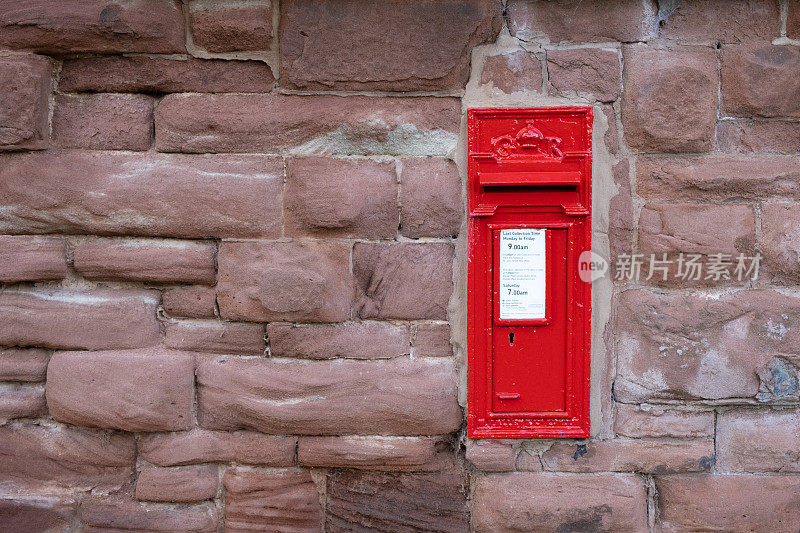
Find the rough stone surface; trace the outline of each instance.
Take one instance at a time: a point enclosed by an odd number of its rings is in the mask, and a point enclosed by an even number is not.
[[[534,473],[516,473],[478,476],[474,483],[472,519],[473,530],[477,532],[522,531],[646,531],[648,527],[646,493],[643,479],[631,474],[561,475]]]
[[[327,505],[326,530],[333,532],[356,531],[411,531],[415,530],[446,532],[462,532],[468,530],[468,518],[466,480],[462,474],[452,471],[424,474],[398,474],[368,473],[353,471],[339,471],[328,476],[327,483],[328,501]]]
[[[586,0],[578,2],[571,0],[546,1],[542,0],[510,0],[507,4],[508,23],[511,34],[523,40],[546,39],[554,43],[565,41],[584,42],[603,42],[616,41],[627,42],[647,40],[655,36],[655,13],[651,5],[635,0],[626,0],[610,3],[599,0]]]
[[[12,283],[22,281],[51,280],[63,279],[66,274],[66,252],[64,239],[55,237],[42,237],[10,236],[2,235],[0,239],[0,249],[4,250],[0,258],[0,282]]]
[[[280,46],[281,83],[286,87],[307,90],[384,90],[397,91],[454,89],[463,88],[469,75],[470,51],[475,45],[494,39],[500,29],[502,6],[497,0],[467,0],[462,2],[426,0],[420,1],[390,0],[366,10],[359,0],[312,2],[301,0],[287,0],[281,3]]]
[[[29,56],[0,56],[0,76],[4,81],[3,86],[0,90],[0,151],[13,150],[45,149],[49,143],[49,96],[51,92],[51,65],[45,57],[31,55]],[[3,11],[11,6],[11,2],[6,2],[0,8],[0,28],[2,28]]]
[[[798,213],[798,204],[777,202],[769,202],[762,207],[762,236],[759,246],[759,250],[763,257],[763,270],[767,278],[773,281],[793,284],[800,280],[800,256],[797,251],[800,244],[800,230],[798,224],[800,217]]]
[[[136,154],[70,151],[0,156],[0,196],[5,199],[5,206],[0,215],[0,231],[19,233],[75,233],[189,237],[278,237],[281,231],[280,213],[283,181],[283,166],[281,160],[256,156],[209,156],[201,158],[177,155]]]
[[[294,464],[297,438],[267,435],[251,431],[217,432],[196,428],[184,433],[153,434],[142,436],[139,441],[139,450],[143,459],[153,464],[161,466],[172,466],[211,462],[225,462],[269,466],[290,466]]]
[[[697,399],[752,398],[760,391],[756,370],[766,364],[775,354],[794,350],[793,346],[799,342],[796,324],[799,304],[796,298],[767,290],[748,290],[712,297],[682,291],[668,294],[659,294],[646,290],[637,289],[623,292],[620,299],[619,317],[618,374],[614,387],[616,400],[628,403],[660,399]]]
[[[162,294],[162,305],[165,311],[170,315],[175,317],[192,318],[211,318],[215,317],[216,291],[212,288],[193,286],[187,286],[183,287],[175,287],[164,290]]]
[[[225,518],[226,530],[235,531],[279,531],[289,533],[295,532],[318,531],[322,528],[323,516],[317,488],[308,471],[295,469],[263,471],[232,468],[227,471],[223,479],[224,486],[226,490],[225,507]]]
[[[375,468],[380,469],[396,467],[413,467],[422,465],[432,460],[436,451],[433,439],[424,437],[339,436],[334,437],[300,437],[298,444],[298,460],[301,465],[321,467]]]
[[[609,50],[594,48],[581,49],[551,50],[547,51],[548,91],[552,93],[568,95],[574,93],[591,95],[599,101],[608,102],[616,100],[620,93],[621,72],[619,54],[618,50]]]
[[[9,348],[5,349],[0,349],[0,381],[27,382],[39,382],[45,380],[47,364],[52,352],[48,350],[33,348],[28,349],[14,348]]]
[[[21,289],[0,292],[0,323],[5,324],[0,330],[0,346],[32,346],[71,349],[87,349],[130,348],[155,345],[160,339],[160,329],[156,319],[157,293],[152,291],[136,290],[95,290],[78,292],[69,290],[29,290]]]
[[[296,325],[279,323],[270,323],[267,327],[271,355],[278,357],[293,357],[313,359],[352,358],[353,359],[388,359],[410,354],[409,337],[409,328],[405,326],[396,326],[382,322],[369,322],[349,322],[341,324]]]
[[[800,122],[782,121],[725,120],[718,123],[717,128],[717,148],[723,152],[744,154],[761,153],[796,154],[800,151]]]
[[[334,322],[350,319],[352,286],[349,273],[349,245],[339,242],[294,242],[223,242],[218,253],[218,302],[221,318],[228,320],[259,321],[293,321]]]
[[[285,232],[288,236],[303,237],[334,237],[375,239],[395,237],[398,227],[397,180],[394,163],[360,159],[294,158],[287,161],[287,180],[285,194]]]
[[[61,92],[133,92],[156,93],[191,92],[269,92],[273,89],[274,79],[271,69],[264,63],[256,61],[186,58],[180,59],[145,56],[105,56],[68,59],[63,61],[58,86]]]
[[[88,279],[120,280],[154,282],[180,282],[213,285],[216,279],[215,258],[216,248],[212,242],[202,242],[167,240],[90,239],[77,244],[73,250],[73,267],[84,277]]]
[[[182,321],[167,323],[165,330],[165,345],[173,349],[217,353],[227,353],[243,355],[263,355],[266,349],[265,336],[265,328],[263,324],[225,322],[217,321]]]
[[[474,467],[481,471],[488,472],[507,472],[514,471],[516,467],[516,459],[517,453],[515,449],[508,443],[490,440],[468,440],[466,446],[466,452],[465,457]]]
[[[75,425],[135,431],[169,431],[188,429],[192,424],[193,380],[194,361],[192,355],[149,348],[145,350],[106,352],[55,352],[48,365],[47,386],[47,404],[54,419]]]
[[[140,500],[174,502],[191,502],[212,499],[217,495],[219,480],[218,466],[214,465],[203,465],[201,466],[187,466],[167,468],[147,467],[141,469],[137,478],[135,492],[136,498]]]
[[[261,51],[269,49],[272,37],[272,10],[269,3],[238,5],[234,2],[220,4],[212,1],[194,0],[188,4],[190,12],[189,19],[193,43],[207,51],[219,53],[243,51]]]
[[[169,95],[162,100],[156,111],[156,147],[161,152],[287,152],[309,154],[369,154],[446,155],[455,145],[460,122],[460,103],[458,99],[425,97],[407,98],[380,98],[361,96],[313,96],[244,94],[240,95],[215,95],[190,94],[186,95]]]
[[[607,149],[613,154],[618,154],[620,150],[620,137],[616,121],[617,117],[615,110],[610,104],[603,107],[603,112],[608,124],[608,128],[604,135],[604,141]]]
[[[796,0],[789,0],[788,7],[786,33],[787,37],[794,39],[800,38],[800,1]]]
[[[521,91],[533,91],[540,92],[542,88],[542,62],[528,51],[523,50],[500,55],[486,57],[481,77],[481,84],[487,84],[492,83],[494,87],[506,93]]]
[[[752,41],[770,41],[780,34],[780,11],[778,2],[767,0],[734,0],[722,3],[713,1],[689,2],[678,2],[676,7],[660,25],[660,36],[669,39],[691,42],[710,42],[733,43]]]
[[[675,50],[655,49],[642,45],[630,45],[623,48],[623,58],[625,66],[624,83],[621,111],[628,147],[640,152],[705,152],[713,148],[718,99],[717,64],[713,48],[707,47],[682,47]]]
[[[427,237],[449,237],[458,235],[464,213],[461,197],[461,180],[456,166],[453,161],[442,158],[407,158],[402,161],[400,198],[401,210],[400,223],[403,236],[414,238]]]
[[[377,244],[357,243],[353,250],[353,269],[356,285],[355,310],[361,318],[402,319],[446,319],[447,304],[453,290],[452,275],[453,246],[444,243],[414,244],[399,243],[393,244]]]
[[[76,502],[68,497],[57,497],[29,496],[27,497],[0,497],[0,527],[7,531],[29,531],[44,532],[67,531],[74,518]]]
[[[795,444],[800,436],[800,417],[796,411],[770,411],[737,409],[720,413],[717,424],[717,463],[719,471],[728,472],[800,472],[800,452]]]
[[[412,348],[415,357],[445,357],[453,355],[453,349],[450,340],[451,333],[449,324],[441,324],[424,323],[414,326]]]
[[[84,530],[88,533],[95,533],[115,531],[155,531],[161,533],[213,533],[217,531],[218,518],[216,508],[210,503],[176,507],[152,506],[122,496],[118,497],[101,497],[87,498],[82,502],[80,514],[81,520],[85,525]]]
[[[179,4],[171,0],[155,0],[147,3],[133,2],[111,3],[105,0],[65,0],[55,3],[45,0],[31,0],[24,2],[6,0],[0,6],[0,46],[13,49],[20,49],[57,54],[84,53],[88,52],[105,53],[135,52],[168,54],[185,52],[183,20]]]
[[[612,197],[609,209],[609,228],[608,233],[611,255],[610,259],[616,264],[616,257],[621,254],[630,254],[632,250],[634,232],[636,228],[633,211],[633,197],[631,192],[630,167],[628,160],[622,160],[613,167],[614,182],[617,187],[617,193]]]
[[[612,440],[589,442],[582,445],[571,443],[554,443],[542,456],[542,463],[545,471],[583,472],[587,473],[600,471],[639,472],[661,474],[684,472],[708,472],[714,464],[714,441],[710,439],[683,441],[641,440],[631,439],[616,439]]]
[[[655,477],[663,532],[695,531],[699,530],[791,532],[800,519],[800,476],[737,476],[705,475],[701,476],[678,475],[674,476]]]
[[[746,45],[723,47],[721,72],[722,86],[721,112],[726,116],[749,117],[800,117],[800,77],[796,75],[800,68],[800,48],[792,46],[776,46],[760,44],[754,45]]]
[[[150,148],[152,139],[153,107],[152,99],[143,95],[111,94],[69,95],[58,94],[55,98],[55,105],[53,117],[53,128],[54,142],[57,146],[65,148],[79,148],[105,150],[121,150],[144,151]]]
[[[448,433],[457,429],[461,422],[461,409],[456,402],[456,377],[453,363],[445,360],[335,361],[275,361],[259,359],[217,359],[201,362],[197,370],[199,417],[201,426],[210,429],[253,429],[267,433],[288,434],[347,434],[430,435]]]
[[[622,404],[617,404],[614,423],[614,430],[619,435],[634,438],[662,438],[691,438],[712,437],[714,433],[714,411],[686,411],[663,406],[647,405],[638,406]]]
[[[12,386],[0,388],[0,420],[7,420],[19,418],[35,418],[47,416],[47,409],[44,389],[40,387],[13,385]]]

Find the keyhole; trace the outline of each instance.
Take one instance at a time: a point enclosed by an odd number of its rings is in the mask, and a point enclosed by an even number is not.
[[[511,332],[509,334],[509,339],[510,345],[513,345],[514,341],[514,334],[515,333]]]

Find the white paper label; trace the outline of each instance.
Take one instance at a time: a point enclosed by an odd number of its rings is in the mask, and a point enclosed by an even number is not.
[[[500,319],[534,319],[545,318],[546,290],[546,250],[545,241],[546,229],[502,229],[500,233],[500,242],[499,289]]]

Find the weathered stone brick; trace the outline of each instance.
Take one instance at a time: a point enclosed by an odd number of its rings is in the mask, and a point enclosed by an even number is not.
[[[507,5],[508,23],[511,34],[524,40],[546,38],[551,42],[571,41],[576,42],[599,42],[616,41],[627,42],[647,40],[655,36],[656,23],[654,10],[650,4],[632,0],[627,0],[610,3],[599,0],[564,0],[548,1],[510,0]]]
[[[438,97],[383,98],[359,96],[233,95],[169,95],[163,99],[156,110],[156,147],[161,152],[287,152],[313,154],[447,155],[455,146],[460,125],[461,105],[459,99]]]
[[[486,57],[481,77],[481,84],[487,84],[492,83],[494,87],[506,93],[521,91],[531,91],[542,92],[542,61],[526,50],[521,50],[510,53]]]
[[[356,283],[356,296],[355,309],[361,318],[430,319],[446,319],[447,305],[453,289],[452,275],[453,245],[442,243],[410,244],[378,244],[356,243],[353,250],[353,271]]]
[[[670,438],[688,438],[711,437],[714,433],[714,411],[690,411],[662,406],[646,405],[636,406],[617,403],[614,421],[614,430],[619,435],[634,438],[650,437],[657,438],[665,437]]]
[[[638,158],[636,164],[637,192],[643,196],[679,200],[722,200],[757,199],[780,196],[800,199],[800,162],[792,158],[770,157],[706,156],[695,158],[677,158],[650,156]]]
[[[74,268],[84,277],[88,279],[121,280],[155,282],[175,282],[198,283],[212,285],[216,280],[215,257],[216,249],[214,243],[170,240],[141,240],[90,238],[74,246],[73,259]]]
[[[201,352],[261,355],[266,351],[265,332],[264,324],[226,322],[218,321],[181,321],[167,323],[165,330],[165,345],[171,348]]]
[[[742,291],[714,297],[686,292],[660,294],[646,290],[629,290],[621,294],[619,310],[618,372],[614,387],[616,399],[625,402],[641,402],[653,399],[697,399],[752,398],[759,392],[759,382],[756,371],[763,366],[777,353],[792,353],[800,339],[797,324],[800,303],[796,298],[767,290]]]
[[[718,99],[717,62],[713,48],[696,46],[673,49],[656,49],[643,45],[630,45],[623,48],[624,70],[624,87],[621,110],[626,139],[629,147],[640,152],[704,152],[713,149]]]
[[[413,238],[426,237],[450,237],[458,234],[464,214],[461,197],[461,180],[458,173],[458,169],[453,161],[442,158],[410,158],[402,160],[400,201],[401,205],[401,231],[404,236]]]
[[[9,387],[0,387],[0,420],[6,420],[18,418],[35,418],[42,417],[47,415],[47,409],[44,388],[32,386],[12,385]]]
[[[787,38],[796,39],[800,38],[800,0],[789,0],[787,17],[786,32]]]
[[[140,503],[125,496],[96,496],[83,499],[80,510],[80,517],[84,526],[83,531],[90,533],[97,533],[113,531],[156,531],[160,533],[215,533],[218,529],[218,517],[216,507],[211,503],[191,505],[183,505],[179,507],[154,506]]]
[[[466,479],[460,472],[449,470],[444,472],[420,474],[395,474],[349,471],[339,471],[328,476],[327,482],[326,531],[335,532],[376,530],[381,531],[409,531],[416,530],[454,533],[468,530],[467,490]]]
[[[502,5],[497,0],[469,0],[457,2],[390,0],[366,10],[359,0],[312,2],[300,0],[286,0],[280,4],[280,46],[281,84],[287,87],[308,90],[379,90],[402,91],[464,88],[469,75],[470,51],[475,45],[494,39],[500,29]]]
[[[118,488],[129,480],[133,473],[136,457],[136,447],[133,435],[85,430],[62,426],[5,425],[0,428],[0,469],[3,473],[4,490],[12,493],[51,492],[61,488],[76,490],[108,490]]]
[[[522,447],[517,454],[516,463],[516,470],[522,472],[542,472],[542,468],[541,457],[537,450],[524,447]]]
[[[76,233],[190,237],[276,237],[280,235],[283,176],[283,165],[281,159],[250,156],[206,156],[201,158],[177,155],[135,154],[76,151],[70,151],[0,156],[0,193],[5,205],[0,215],[0,231],[18,233]]]
[[[284,216],[285,232],[288,236],[315,236],[320,237],[393,238],[398,232],[397,179],[393,163],[361,159],[308,158],[294,158],[287,161],[287,179],[285,193],[285,212]]]
[[[270,2],[241,4],[234,1],[221,3],[207,0],[192,0],[189,4],[189,19],[193,44],[210,52],[264,51],[269,49],[272,38],[272,11]]]
[[[456,378],[453,362],[444,359],[371,361],[278,361],[259,359],[218,359],[201,362],[197,370],[199,417],[201,426],[210,429],[230,430],[244,428],[279,434],[358,434],[429,435],[449,433],[460,427],[462,416],[456,398]]]
[[[721,412],[718,417],[717,428],[717,467],[720,472],[800,472],[800,451],[797,447],[797,442],[800,437],[800,417],[796,411],[771,411],[748,409]]]
[[[714,1],[689,2],[679,3],[660,24],[660,35],[664,38],[690,42],[711,42],[734,43],[745,41],[770,41],[780,35],[780,17],[779,2],[768,0],[751,1],[747,0],[734,0],[722,3]]]
[[[369,322],[349,322],[335,325],[331,324],[297,325],[278,323],[270,323],[267,327],[271,355],[279,357],[295,357],[313,359],[349,358],[356,359],[388,359],[410,354],[409,327],[392,325],[384,322]]]
[[[147,56],[106,56],[102,57],[82,57],[63,61],[58,85],[60,92],[134,92],[157,93],[194,92],[270,92],[274,84],[273,72],[266,63],[255,61],[187,58],[175,59]]]
[[[309,471],[297,469],[275,470],[246,470],[238,468],[230,468],[224,475],[223,482],[225,489],[225,526],[228,531],[283,531],[288,532],[318,531],[322,529],[323,514],[317,489]]]
[[[11,282],[64,279],[66,273],[66,252],[64,239],[56,237],[35,237],[2,235],[0,239],[0,249],[4,250],[0,258],[0,282]]]
[[[139,449],[142,458],[153,464],[161,466],[170,466],[212,462],[228,462],[269,466],[292,466],[295,462],[296,437],[273,436],[250,431],[218,432],[197,428],[181,433],[151,434],[140,436]]]
[[[349,272],[349,245],[339,242],[297,242],[223,242],[218,253],[218,303],[221,317],[228,320],[259,321],[290,321],[335,322],[349,319],[352,289]]]
[[[414,357],[445,357],[453,355],[453,349],[450,340],[450,324],[440,324],[422,323],[414,326],[413,331],[413,340],[412,344]]]
[[[466,451],[465,458],[479,470],[486,472],[510,472],[515,470],[517,452],[510,443],[490,440],[468,440],[466,444]]]
[[[616,263],[615,259],[618,255],[632,252],[633,237],[636,226],[633,213],[633,197],[631,192],[630,167],[628,160],[622,160],[613,167],[614,182],[617,188],[617,193],[612,197],[609,209],[609,223],[608,233],[612,262]]]
[[[52,416],[56,420],[81,426],[120,429],[128,431],[170,431],[188,429],[192,424],[193,382],[194,359],[190,354],[154,349],[141,350],[94,352],[57,352],[51,357],[47,375],[47,403]]]
[[[762,235],[759,245],[759,250],[763,257],[763,271],[767,278],[775,282],[796,283],[800,278],[800,259],[797,252],[800,241],[800,235],[797,224],[800,220],[800,215],[797,211],[799,205],[794,203],[770,202],[763,205],[762,210]]]
[[[69,497],[59,497],[9,495],[0,497],[0,526],[6,531],[31,531],[44,532],[67,531],[74,520],[76,501]]]
[[[211,318],[215,317],[216,291],[212,288],[193,286],[175,287],[164,290],[162,294],[162,305],[165,311],[171,316],[189,318]]]
[[[183,466],[167,468],[151,467],[143,467],[137,477],[135,492],[136,498],[140,500],[172,502],[191,502],[212,499],[217,495],[219,480],[219,474],[217,465],[202,465],[198,466]]]
[[[717,148],[723,152],[748,154],[758,153],[797,154],[800,150],[800,122],[782,121],[725,120],[717,123]]]
[[[567,95],[574,93],[591,95],[599,101],[608,102],[616,100],[620,93],[621,64],[618,51],[594,48],[583,49],[547,50],[548,84],[548,92]]]
[[[762,531],[787,532],[794,531],[794,526],[800,519],[800,476],[756,476],[676,475],[656,478],[661,527],[664,532],[676,532],[706,530],[739,531]]]
[[[31,0],[24,2],[12,1],[4,1],[0,7],[0,46],[15,49],[24,49],[56,54],[95,52],[185,53],[183,21],[179,3],[169,0],[156,0],[146,3],[110,3],[105,0],[65,0],[55,3],[45,0]]]
[[[335,436],[333,437],[300,437],[298,443],[298,460],[301,465],[323,467],[338,467],[372,469],[413,468],[424,464],[432,460],[436,452],[433,439],[426,437],[345,436]]]
[[[5,324],[0,330],[0,345],[11,346],[34,346],[71,349],[85,349],[130,348],[155,345],[160,339],[160,330],[156,317],[158,292],[138,290],[94,290],[79,292],[61,289],[51,290],[21,290],[6,290],[0,294],[0,323]]]
[[[57,146],[65,148],[83,148],[87,149],[144,151],[150,149],[153,118],[153,100],[145,95],[110,94],[68,95],[60,94],[55,96],[55,104],[53,116],[53,131],[54,141]]]
[[[534,473],[508,474],[479,476],[474,482],[472,521],[473,530],[477,532],[493,532],[503,530],[534,531],[648,531],[646,492],[643,480],[637,476],[629,474],[583,474],[565,475]]]
[[[0,349],[0,381],[29,382],[39,382],[45,380],[47,364],[52,352],[47,350],[33,348],[29,349],[13,348]]]
[[[796,76],[800,68],[800,48],[789,46],[776,46],[760,43],[756,45],[723,46],[721,71],[722,87],[721,113],[727,116],[784,117],[800,117],[800,76]]]
[[[49,142],[49,96],[51,92],[51,65],[45,57],[31,55],[22,56],[0,56],[0,78],[4,80],[0,94],[0,150],[35,150],[47,148]],[[0,9],[0,28],[2,28],[3,11],[11,7],[12,2],[6,2]]]
[[[610,153],[615,154],[619,153],[619,135],[616,120],[616,114],[613,107],[610,105],[605,105],[602,109],[608,124],[608,128],[604,135],[604,140],[606,147]]]
[[[681,472],[708,472],[714,464],[714,441],[710,439],[683,441],[672,441],[625,439],[595,441],[580,445],[572,443],[554,443],[542,456],[542,463],[545,471],[585,472],[612,471],[627,472],[631,471],[661,474]]]

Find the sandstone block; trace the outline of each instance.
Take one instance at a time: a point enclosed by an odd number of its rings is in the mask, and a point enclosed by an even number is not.
[[[58,94],[55,98],[55,105],[53,117],[53,130],[55,144],[60,147],[106,150],[121,150],[144,151],[150,149],[153,117],[153,99],[143,95],[112,94],[70,95]]]
[[[410,354],[408,326],[397,326],[382,322],[373,322],[349,322],[335,325],[331,324],[298,325],[271,323],[267,326],[271,355],[279,357],[294,357],[312,359],[348,358],[353,359],[388,359]]]
[[[46,148],[49,143],[49,97],[51,93],[51,65],[47,59],[40,56],[0,56],[0,77],[5,81],[0,89],[0,140],[0,151],[9,150],[37,150]],[[13,2],[6,2],[0,8],[0,28],[3,28],[3,11],[13,8]],[[0,37],[1,44],[4,37]]]
[[[53,237],[35,237],[2,235],[0,239],[0,247],[3,251],[0,261],[0,282],[12,283],[22,281],[54,280],[63,279],[66,274],[66,265],[65,244],[63,238]]]

